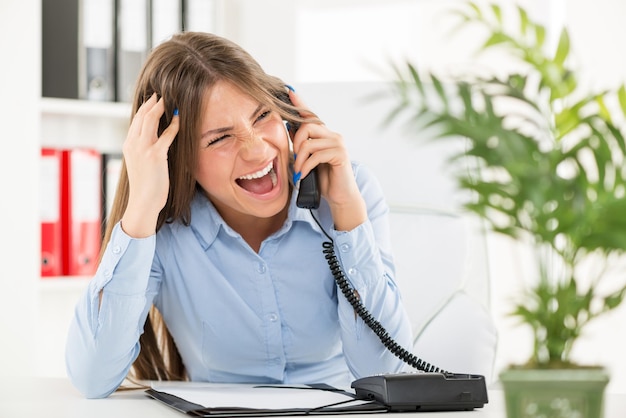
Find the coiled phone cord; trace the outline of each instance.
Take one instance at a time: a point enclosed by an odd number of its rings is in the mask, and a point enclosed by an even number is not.
[[[363,304],[346,278],[338,259],[335,253],[333,240],[326,232],[311,210],[311,215],[324,234],[330,241],[323,242],[323,252],[333,276],[338,286],[357,314],[364,322],[377,336],[386,348],[396,356],[415,369],[426,372],[449,373],[429,363],[428,363],[417,357],[399,345],[389,334],[379,321],[375,319]]]

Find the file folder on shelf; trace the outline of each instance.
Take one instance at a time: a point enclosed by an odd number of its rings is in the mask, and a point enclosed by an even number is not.
[[[115,62],[115,0],[44,0],[42,4],[42,96],[47,97],[108,101],[114,100]]]
[[[115,0],[81,0],[80,7],[80,18],[79,23],[80,43],[78,48],[80,68],[79,73],[79,94],[81,99],[100,101],[115,101]]]
[[[117,61],[116,84],[116,100],[122,102],[130,102],[134,91],[134,87],[142,66],[147,57],[149,46],[149,21],[150,17],[148,4],[148,0],[118,0],[117,19],[118,41],[116,47]]]
[[[101,156],[99,152],[89,149],[71,149],[63,151],[63,176],[62,220],[65,225],[63,229],[65,275],[73,276],[80,275],[91,275],[95,273],[101,245],[102,195],[101,187],[102,181]]]
[[[41,152],[40,171],[40,211],[41,233],[41,277],[61,276],[63,274],[62,245],[63,228],[61,215],[62,211],[61,204],[62,153],[59,149],[43,148]]]
[[[42,10],[42,93],[43,97],[49,97],[75,99],[79,99],[79,60],[78,56],[79,42],[79,31],[78,27],[79,17],[79,0],[46,0],[41,2]]]

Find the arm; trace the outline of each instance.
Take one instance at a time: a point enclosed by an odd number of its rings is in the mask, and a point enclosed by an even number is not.
[[[164,112],[164,103],[154,95],[140,106],[131,123],[123,149],[129,191],[121,222],[115,224],[96,274],[79,303],[69,331],[66,352],[66,361],[68,374],[76,387],[88,397],[106,397],[119,386],[139,353],[139,340],[148,311],[152,303],[161,273],[157,271],[152,275],[157,279],[150,281],[151,267],[155,258],[155,234],[158,215],[165,205],[169,189],[169,179],[167,157],[168,149],[178,133],[179,117],[175,115],[167,128],[158,136],[158,123]]]
[[[379,183],[369,170],[356,166],[355,171],[356,179],[367,207],[368,220],[350,231],[330,231],[334,241],[335,251],[346,277],[365,307],[399,345],[408,350],[412,348],[412,339],[410,322],[402,303],[401,296],[393,278],[395,273],[391,251],[391,244],[389,235],[388,210]],[[346,359],[353,374],[358,377],[376,374],[397,372],[405,367],[404,363],[385,347],[375,333],[368,328],[361,318],[355,319],[355,310],[341,293],[338,298],[342,337]]]
[[[157,281],[149,281],[155,249],[155,235],[142,239],[133,239],[123,232],[119,224],[116,225],[97,272],[77,305],[68,333],[66,348],[66,364],[68,376],[77,389],[88,398],[105,397],[117,389],[126,376],[139,351],[139,337],[142,332],[146,317],[156,291]]]
[[[312,169],[317,167],[321,193],[328,203],[333,223],[332,235],[336,254],[345,273],[363,304],[397,342],[404,347],[411,347],[411,329],[409,319],[402,305],[399,292],[393,280],[394,270],[389,236],[388,209],[378,182],[367,170],[352,165],[341,135],[331,131],[322,123],[303,123],[293,137],[293,147],[297,157],[294,163],[294,171],[306,176]],[[339,294],[339,312],[345,356],[352,373],[356,376],[398,371],[405,366],[394,354],[389,352],[372,330],[364,329],[365,325],[361,319],[355,319],[355,311],[344,296]],[[302,117],[314,117],[295,93],[290,91],[290,100],[300,108]]]

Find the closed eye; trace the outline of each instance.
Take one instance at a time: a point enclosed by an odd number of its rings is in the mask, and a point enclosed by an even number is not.
[[[211,139],[208,141],[206,145],[207,147],[215,144],[229,137],[231,135],[225,134]]]
[[[255,122],[258,122],[266,118],[270,115],[271,111],[272,110],[267,110],[263,112],[256,118]]]
[[[259,105],[256,110],[253,114],[259,114],[254,120],[253,124],[259,123],[263,121],[269,117],[272,112],[270,108],[260,113],[259,112],[262,105]],[[223,134],[212,138],[207,141],[205,147],[211,146],[231,137],[233,133],[225,133]],[[217,129],[209,131],[202,135],[203,139],[207,136],[212,133],[214,134],[218,133],[231,131],[234,128],[231,126]]]

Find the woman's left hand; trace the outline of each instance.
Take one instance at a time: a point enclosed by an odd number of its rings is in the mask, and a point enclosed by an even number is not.
[[[357,185],[348,153],[341,135],[328,129],[325,124],[315,123],[302,123],[299,129],[293,136],[293,146],[294,152],[297,156],[294,166],[294,172],[301,172],[303,177],[316,167],[318,172],[318,184],[321,194],[327,201],[331,210],[335,227],[338,230],[348,231],[363,223],[367,217],[366,206]],[[298,95],[290,91],[290,99],[295,106],[304,109],[308,109]],[[301,111],[301,116],[308,117],[314,115],[306,111]]]

